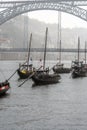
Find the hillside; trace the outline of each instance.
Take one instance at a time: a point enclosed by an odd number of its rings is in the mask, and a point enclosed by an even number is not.
[[[57,39],[58,31],[57,33],[58,28],[56,24],[46,24],[42,22],[40,22],[34,19],[29,19],[27,16],[21,15],[7,22],[0,26],[0,47],[5,47],[24,48],[28,46],[29,38],[31,32],[33,35],[32,43],[32,47],[44,47],[45,30],[47,26],[49,30],[48,39],[48,47],[57,47]],[[77,46],[78,35],[79,36],[81,40],[81,48],[84,48],[85,41],[87,41],[87,35],[86,37],[87,31],[87,29],[83,28],[71,28],[73,29],[66,28],[62,28],[62,47],[65,48],[76,48]],[[24,25],[24,19],[27,19],[28,23],[25,27]]]

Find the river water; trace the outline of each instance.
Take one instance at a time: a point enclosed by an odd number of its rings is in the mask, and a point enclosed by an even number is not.
[[[1,97],[0,100],[0,130],[87,130],[87,77],[84,78],[72,79],[70,74],[62,74],[60,83],[55,84],[53,85],[49,85],[32,87],[33,83],[31,79],[26,82],[20,87],[18,87],[23,81],[24,80],[18,81],[18,75],[16,74],[10,79],[11,88],[7,93],[7,94]],[[0,75],[1,81],[2,81],[9,78],[14,72],[18,67],[19,62],[17,61],[0,61]]]

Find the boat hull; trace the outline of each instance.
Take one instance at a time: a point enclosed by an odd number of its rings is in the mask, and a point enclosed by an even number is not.
[[[73,73],[72,71],[72,78],[85,77],[87,77],[87,73],[85,72],[78,72],[74,71]]]
[[[32,71],[28,71],[25,73],[19,69],[18,68],[17,72],[20,78],[21,79],[25,79],[29,77],[33,72]]]
[[[70,73],[71,69],[72,68],[68,68],[64,67],[64,64],[57,64],[53,67],[53,71],[56,73]]]
[[[70,73],[71,69],[69,68],[53,68],[53,71],[56,73]]]
[[[10,90],[10,86],[9,82],[3,82],[1,83],[0,84],[0,95],[5,94],[8,90],[9,88]]]
[[[32,79],[36,85],[40,85],[53,84],[58,83],[61,78],[60,76],[56,74],[52,75],[53,74],[47,75],[42,75],[38,76],[37,74],[33,76],[32,75]]]
[[[82,61],[74,60],[76,61],[72,61],[72,67],[71,65],[72,71],[71,72],[72,78],[85,77],[87,77],[87,71],[84,64],[83,65],[83,61]]]

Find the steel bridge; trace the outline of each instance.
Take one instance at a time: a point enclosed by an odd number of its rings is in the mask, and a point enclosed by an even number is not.
[[[52,10],[64,12],[71,14],[84,20],[87,21],[87,10],[82,8],[83,6],[87,6],[87,0],[35,0],[19,1],[14,1],[10,0],[12,1],[1,1],[0,4],[1,11],[0,12],[0,25],[1,25],[7,21],[21,14],[23,14],[27,12],[39,10]]]

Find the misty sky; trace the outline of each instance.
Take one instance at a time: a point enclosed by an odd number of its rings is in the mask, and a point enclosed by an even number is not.
[[[46,11],[39,11],[29,12],[29,17],[31,18],[38,19],[40,21],[44,21],[46,23],[58,23],[58,12],[56,11],[48,11],[44,10]],[[61,16],[61,21],[62,27],[66,27],[64,28],[68,27],[70,28],[77,27],[82,27],[87,28],[87,22],[75,16],[71,15],[67,13],[63,13],[61,14],[62,18]]]

